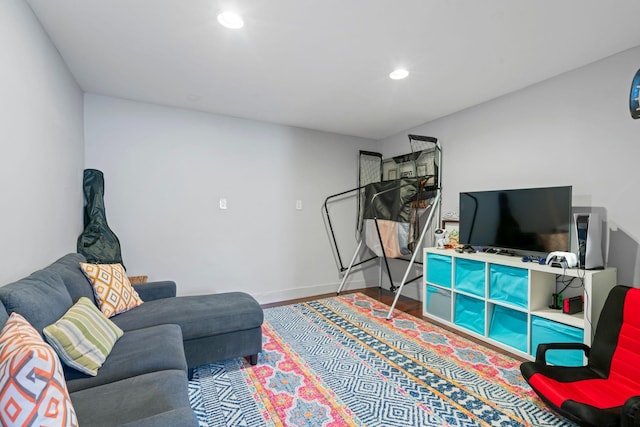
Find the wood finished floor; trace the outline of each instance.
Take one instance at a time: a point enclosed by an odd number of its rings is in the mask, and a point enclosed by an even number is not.
[[[500,348],[463,333],[446,325],[425,317],[422,314],[422,302],[411,298],[407,297],[401,295],[396,305],[396,309],[418,318],[437,325],[452,332],[465,337],[479,344],[521,361],[526,361],[522,357],[508,352]],[[396,295],[385,288],[374,287],[365,288],[345,291],[341,294],[357,293],[361,293],[366,295],[389,306],[391,306]],[[303,298],[261,305],[265,308],[273,307],[292,304],[330,297],[336,296],[336,293],[329,293]]]

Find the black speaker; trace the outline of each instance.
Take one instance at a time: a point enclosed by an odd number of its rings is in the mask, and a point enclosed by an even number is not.
[[[604,265],[602,249],[602,226],[598,214],[591,213],[587,214],[574,214],[575,223],[578,247],[578,255],[579,267],[585,269],[603,269]]]

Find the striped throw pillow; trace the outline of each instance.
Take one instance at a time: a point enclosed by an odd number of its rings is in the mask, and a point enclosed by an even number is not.
[[[77,417],[67,390],[61,362],[53,349],[45,342],[37,331],[20,315],[14,312],[10,316],[0,334],[0,424],[10,426],[36,426],[61,427],[78,426]]]
[[[56,351],[63,362],[73,368],[92,376],[96,376],[99,369],[103,364],[118,339],[123,335],[123,331],[103,314],[87,297],[81,297],[58,321],[44,328],[43,333],[47,340]]]

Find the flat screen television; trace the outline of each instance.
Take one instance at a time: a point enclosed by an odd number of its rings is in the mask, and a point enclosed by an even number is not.
[[[486,247],[513,250],[524,253],[535,252],[570,251],[570,229],[572,213],[572,186],[553,187],[467,192],[460,193],[459,242],[476,247]]]

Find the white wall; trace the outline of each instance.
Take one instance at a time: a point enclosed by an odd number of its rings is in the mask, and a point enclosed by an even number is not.
[[[105,197],[107,220],[121,242],[124,262],[130,275],[146,274],[153,280],[171,279],[177,281],[180,294],[198,294],[239,290],[251,293],[263,303],[335,291],[339,277],[321,212],[322,204],[327,196],[356,186],[358,149],[372,149],[373,141],[192,111],[87,94],[85,100],[86,167],[102,170],[105,177]],[[350,257],[354,247],[355,212],[346,210],[336,218],[337,234],[343,238],[344,252]],[[228,210],[219,210],[219,198],[228,199]],[[302,200],[303,210],[295,210],[296,199]],[[361,282],[350,287],[363,287]]]
[[[606,211],[609,229],[608,264],[619,268],[619,283],[640,284],[640,223],[635,216],[640,204],[637,197],[640,120],[631,120],[627,109],[630,80],[639,66],[640,47],[501,98],[376,142],[355,138],[126,101],[86,94],[84,113],[82,93],[58,53],[23,0],[8,0],[0,2],[0,127],[3,131],[0,182],[4,203],[1,215],[0,283],[17,279],[75,249],[76,239],[82,228],[82,168],[95,167],[105,171],[107,214],[111,226],[122,241],[124,258],[130,274],[147,274],[153,279],[176,279],[182,295],[243,289],[265,302],[334,291],[339,278],[320,210],[326,196],[355,186],[358,149],[380,150],[387,156],[408,152],[407,132],[438,136],[444,147],[444,212],[457,211],[459,191],[571,184],[574,188],[574,205],[594,207]],[[333,216],[345,265],[354,249],[352,199]],[[230,209],[221,212],[217,206],[219,197],[227,197]],[[362,276],[356,275],[350,288],[361,286]],[[303,211],[295,211],[295,199],[303,200]]]
[[[585,206],[605,210],[610,231],[608,257],[609,266],[618,267],[618,282],[622,284],[640,284],[640,220],[638,216],[640,209],[640,120],[631,120],[628,103],[631,80],[640,66],[640,51],[639,47],[459,113],[428,123],[381,141],[384,156],[395,155],[405,151],[408,132],[438,137],[443,146],[443,212],[458,211],[458,197],[460,191],[547,186],[573,185],[573,206]]]
[[[28,6],[21,0],[3,0],[0,4],[0,116],[0,193],[3,201],[0,213],[0,283],[16,280],[76,249],[76,239],[82,228],[83,117],[83,102],[82,93],[59,55]]]

